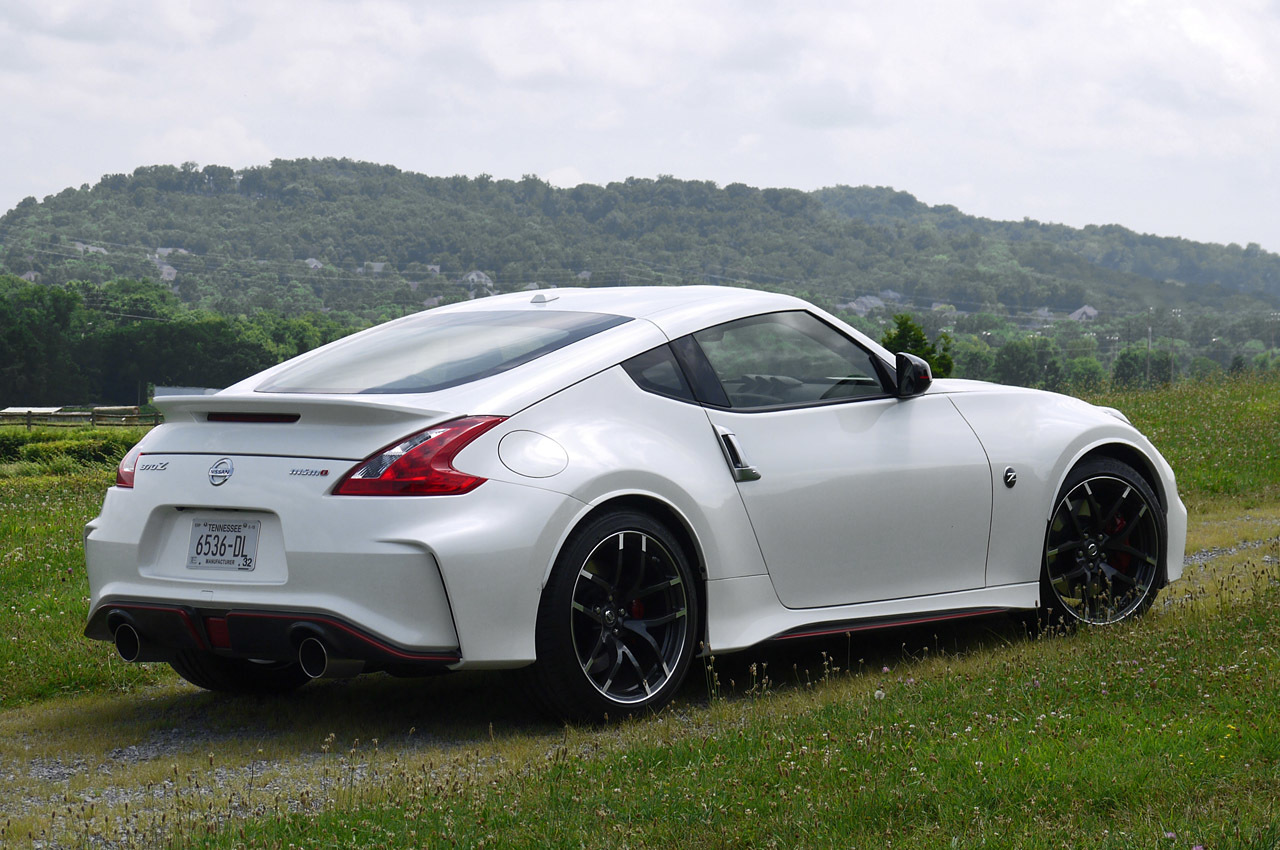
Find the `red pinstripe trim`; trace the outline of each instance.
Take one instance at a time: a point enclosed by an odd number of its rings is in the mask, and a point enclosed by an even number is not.
[[[1004,613],[1008,609],[1000,608],[992,608],[921,617],[884,620],[861,624],[852,624],[841,627],[820,628],[815,630],[784,634],[774,639],[781,640],[815,637],[876,630],[908,625],[915,625],[939,622]]]
[[[108,615],[112,609],[127,611],[134,610],[143,610],[158,611],[176,614],[180,617],[196,643],[198,649],[209,649],[208,645],[203,636],[188,612],[182,608],[165,606],[129,603],[122,605],[107,604],[102,607],[107,609]]]
[[[458,654],[434,654],[412,653],[398,649],[361,632],[340,621],[321,616],[305,615],[306,616],[240,611],[232,611],[227,614],[227,620],[241,617],[280,620],[295,622],[320,624],[337,629],[394,657],[412,661],[458,661],[462,657]]]

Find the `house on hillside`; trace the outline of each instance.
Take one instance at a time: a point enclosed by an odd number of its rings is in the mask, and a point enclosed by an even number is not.
[[[486,297],[496,294],[496,288],[491,278],[484,271],[474,270],[465,275],[460,279],[459,284],[467,288],[469,298]]]
[[[1068,318],[1078,322],[1090,322],[1096,320],[1098,316],[1098,311],[1091,306],[1086,304],[1070,314]]]
[[[851,302],[847,302],[837,305],[837,308],[864,317],[874,310],[881,310],[885,308],[885,303],[880,297],[874,296],[860,296]]]
[[[318,270],[323,268],[323,263],[316,258],[312,257],[308,257],[302,262],[311,270]]]

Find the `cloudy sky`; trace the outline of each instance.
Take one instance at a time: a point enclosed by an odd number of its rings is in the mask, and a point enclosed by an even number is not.
[[[1142,232],[1280,249],[1280,0],[956,0],[948,2],[609,0],[278,0],[4,0],[0,19],[0,210],[146,164],[192,162],[240,167],[294,157],[351,157],[433,175],[539,176],[561,186],[670,174],[683,178],[810,189],[831,185],[886,185],[984,217],[1084,224],[1119,223]]]

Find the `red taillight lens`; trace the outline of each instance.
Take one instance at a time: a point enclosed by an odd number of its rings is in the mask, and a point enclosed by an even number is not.
[[[334,489],[334,495],[415,496],[428,495],[457,495],[473,490],[487,479],[460,472],[451,465],[454,457],[475,439],[503,421],[505,417],[480,416],[458,419],[421,431],[373,455],[345,476]]]
[[[138,460],[141,454],[139,445],[135,445],[123,458],[117,468],[116,486],[123,488],[132,488],[134,485],[135,473]]]

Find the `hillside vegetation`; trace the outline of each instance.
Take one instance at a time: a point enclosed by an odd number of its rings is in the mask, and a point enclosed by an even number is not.
[[[35,272],[46,283],[169,276],[183,301],[227,313],[269,308],[287,313],[417,306],[473,272],[482,272],[504,291],[528,285],[715,282],[801,289],[833,304],[890,288],[923,305],[938,299],[970,311],[1006,308],[1073,310],[1087,303],[1104,310],[1197,305],[1213,307],[1243,306],[1280,297],[1280,257],[1251,245],[1245,248],[1138,235],[1119,226],[1070,229],[1060,225],[996,222],[965,215],[952,207],[928,207],[906,193],[880,188],[843,186],[812,192],[682,180],[666,177],[557,189],[531,175],[519,181],[421,175],[369,163],[328,159],[284,161],[238,171],[220,166],[151,166],[19,205],[0,219],[3,269],[15,275]]]
[[[38,200],[30,197],[0,218],[0,405],[145,401],[150,384],[222,386],[356,328],[427,307],[494,293],[549,286],[709,283],[786,291],[806,297],[879,338],[899,314],[912,314],[934,344],[950,351],[957,375],[1056,389],[1099,390],[1111,379],[1125,385],[1167,382],[1188,375],[1280,369],[1280,257],[1254,246],[1215,245],[1141,235],[1116,225],[1078,229],[1032,221],[1000,222],[968,216],[951,206],[930,206],[894,189],[840,186],[811,192],[660,178],[558,189],[530,175],[518,181],[420,175],[369,163],[330,159],[285,161],[237,171],[217,165],[149,166]]]

